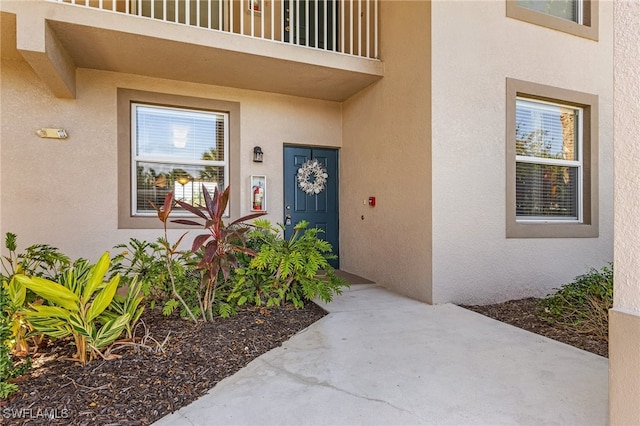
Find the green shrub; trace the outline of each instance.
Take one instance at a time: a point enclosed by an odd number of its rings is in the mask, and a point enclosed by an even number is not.
[[[200,297],[199,292],[204,276],[203,272],[196,268],[202,256],[201,252],[193,254],[189,251],[183,251],[171,249],[167,241],[161,238],[159,241],[166,245],[166,249],[161,252],[161,259],[166,264],[164,275],[168,280],[169,284],[169,288],[172,288],[171,281],[172,278],[178,295],[180,294],[186,306],[182,306],[176,298],[172,291],[167,294],[167,298],[163,300],[163,311],[164,315],[169,315],[179,308],[179,313],[182,318],[186,318],[190,317],[190,312],[196,317],[202,316],[202,309],[200,305]],[[171,255],[169,250],[174,250]]]
[[[2,271],[0,274],[2,280],[10,281],[13,276],[18,273],[23,273],[30,276],[37,276],[57,280],[60,274],[70,263],[69,257],[62,253],[55,247],[45,244],[35,244],[28,247],[21,253],[17,253],[17,235],[9,232],[5,236],[5,247],[8,251],[8,255],[1,257]]]
[[[171,252],[171,247],[165,238],[160,237],[156,242],[149,242],[131,238],[128,243],[113,247],[122,251],[112,258],[111,276],[118,274],[122,275],[121,284],[128,287],[137,281],[141,292],[147,300],[152,310],[157,302],[163,306],[164,315],[170,315],[176,308],[180,308],[181,317],[187,317],[188,313],[173,296],[172,283],[173,278],[177,290],[196,317],[200,315],[197,292],[202,273],[195,268],[201,257],[188,251],[177,251]]]
[[[110,262],[109,252],[105,252],[96,264],[90,265],[84,258],[77,261],[63,273],[58,283],[47,279],[18,274],[14,277],[21,285],[32,291],[49,304],[31,304],[22,313],[35,331],[53,338],[64,338],[71,335],[74,339],[77,360],[83,365],[93,359],[116,340],[133,320],[129,310],[123,314],[115,313],[109,318],[105,313],[112,303],[119,283],[120,276],[116,275],[109,281],[104,281]],[[137,303],[134,302],[136,308],[131,311],[137,315]]]
[[[238,268],[235,272],[235,284],[228,298],[229,307],[224,308],[230,310],[234,306],[241,306],[248,302],[256,305],[277,306],[288,301],[298,308],[304,307],[304,300],[312,300],[317,297],[326,302],[330,302],[335,294],[341,294],[343,286],[349,286],[346,281],[338,277],[328,261],[333,258],[331,245],[317,236],[322,230],[315,228],[308,229],[308,222],[302,221],[294,226],[294,232],[288,240],[283,238],[284,227],[281,223],[275,227],[267,220],[256,220],[253,225],[257,228],[249,233],[250,238],[258,241],[259,251],[250,262],[248,267]]]
[[[124,315],[127,314],[129,319],[124,328],[127,338],[133,339],[134,329],[144,310],[144,305],[140,306],[144,296],[140,295],[142,287],[134,278],[128,285],[126,295],[115,294],[111,303],[108,308],[98,318],[103,325]]]
[[[245,221],[264,215],[264,212],[247,215],[226,224],[223,218],[229,201],[230,187],[226,188],[221,194],[216,187],[212,195],[203,184],[202,189],[205,202],[205,206],[194,206],[179,200],[173,200],[173,192],[168,193],[161,207],[152,204],[164,226],[164,237],[162,245],[172,289],[172,293],[176,300],[165,306],[165,311],[181,305],[191,319],[196,323],[196,316],[202,316],[203,321],[213,321],[215,311],[220,299],[219,289],[228,285],[232,270],[238,267],[237,255],[241,253],[253,255],[252,251],[246,247],[246,235],[250,228]],[[186,232],[172,246],[167,240],[167,222],[175,203],[198,218],[204,220],[203,223],[188,219],[176,219],[171,222],[204,228],[205,233],[194,237],[191,253],[201,258],[195,267],[202,272],[202,278],[197,288],[188,294],[196,295],[198,302],[197,309],[187,302],[185,293],[180,291],[176,284],[176,278],[173,272],[175,258],[179,252],[178,248]]]
[[[592,269],[587,273],[578,277],[571,283],[564,285],[554,293],[541,300],[538,306],[537,315],[548,322],[563,325],[578,332],[594,334],[603,339],[608,340],[608,312],[613,304],[613,264],[611,263],[600,270]]]
[[[32,331],[28,322],[23,319],[24,306],[35,299],[35,295],[20,284],[14,277],[18,274],[26,274],[30,276],[41,277],[57,280],[70,263],[70,259],[56,248],[46,244],[35,244],[28,247],[21,253],[17,253],[17,235],[7,231],[5,238],[5,244],[8,254],[0,257],[0,263],[2,267],[0,274],[0,282],[7,295],[7,308],[0,311],[6,314],[11,333],[11,348],[13,353],[25,353],[29,351],[29,344],[26,336]]]
[[[131,238],[128,243],[115,245],[113,248],[120,251],[112,258],[112,265],[110,271],[111,277],[118,273],[121,277],[121,286],[129,286],[135,279],[139,284],[143,295],[147,298],[155,300],[161,300],[166,299],[171,290],[164,263],[160,257],[161,247],[158,243],[149,242],[135,238]]]
[[[30,359],[27,358],[25,362],[21,364],[15,363],[11,354],[12,346],[12,318],[13,308],[7,290],[4,286],[0,286],[0,399],[7,398],[17,390],[18,386],[12,383],[8,383],[8,380],[19,376],[25,373],[30,367]]]

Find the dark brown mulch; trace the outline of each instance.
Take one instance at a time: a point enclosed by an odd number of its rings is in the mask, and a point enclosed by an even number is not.
[[[144,313],[143,320],[154,340],[146,339],[147,348],[124,347],[114,352],[122,358],[108,361],[96,360],[83,367],[64,358],[72,356],[73,348],[58,343],[42,350],[34,359],[35,368],[19,382],[20,390],[9,400],[0,401],[0,423],[15,425],[63,424],[84,425],[147,425],[188,404],[204,394],[222,379],[234,373],[260,355],[278,346],[295,334],[323,317],[327,313],[314,303],[307,303],[304,309],[299,310],[288,307],[263,310],[256,308],[242,310],[237,316],[208,323],[197,324],[174,317],[163,317],[158,310]]]
[[[491,305],[484,305],[462,306],[465,308],[498,320],[515,326],[547,337],[608,358],[608,342],[594,334],[588,334],[578,333],[570,329],[560,325],[553,325],[539,318],[535,313],[537,304],[540,299],[534,298],[527,298]]]

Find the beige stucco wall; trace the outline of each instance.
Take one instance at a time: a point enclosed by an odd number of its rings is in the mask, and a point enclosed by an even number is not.
[[[504,1],[405,1],[383,0],[380,5],[380,54],[384,64],[384,77],[342,104],[245,90],[78,68],[75,100],[56,99],[15,50],[7,49],[3,40],[0,167],[2,219],[1,232],[12,231],[19,234],[21,246],[41,241],[56,245],[74,256],[92,257],[131,236],[154,240],[157,230],[117,230],[116,95],[117,87],[231,101],[241,103],[241,157],[238,164],[243,185],[234,191],[241,199],[241,214],[249,211],[249,175],[267,174],[270,219],[282,221],[282,143],[342,147],[340,161],[340,228],[342,269],[359,274],[401,293],[429,302],[481,303],[531,295],[541,295],[593,267],[601,266],[612,259],[612,86],[612,8],[610,2],[600,2],[600,43],[505,17]],[[505,82],[507,77],[597,94],[600,99],[600,153],[600,237],[580,239],[505,239]],[[63,127],[72,135],[67,141],[41,140],[33,132],[42,126]],[[259,144],[265,152],[265,164],[251,163],[251,150]],[[369,195],[377,198],[376,208],[365,205]]]
[[[615,123],[615,147],[614,151],[616,167],[615,186],[615,203],[616,207],[615,226],[616,235],[615,242],[616,273],[615,305],[635,311],[640,311],[640,230],[640,170],[640,139],[638,133],[640,126],[640,62],[636,52],[640,42],[640,3],[619,1],[615,3],[616,14],[615,43]]]
[[[362,275],[396,291],[424,301],[431,301],[431,200],[430,119],[430,3],[422,1],[400,1],[388,0],[380,3],[380,53],[385,65],[385,77],[344,103],[343,122],[343,148],[341,154],[341,267],[347,271]],[[376,196],[376,208],[364,204],[369,196]]]
[[[640,169],[638,165],[640,161],[640,61],[637,53],[640,42],[640,2],[616,1],[614,5],[615,33],[614,71],[615,75],[614,99],[615,183],[615,237],[614,308],[610,313],[610,425],[640,424],[640,344],[640,249]]]
[[[606,265],[612,258],[612,9],[611,2],[599,1],[600,42],[593,41],[506,17],[504,1],[435,1],[432,6],[433,60],[432,64],[433,264],[433,302],[485,303],[529,296],[541,296],[589,269]],[[506,239],[505,234],[505,82],[507,77],[598,95],[600,119],[599,134],[599,238]]]
[[[252,174],[265,174],[268,180],[268,219],[282,222],[282,145],[288,143],[341,147],[341,106],[337,103],[257,92],[84,69],[77,69],[77,100],[55,98],[25,62],[15,57],[2,59],[2,117],[1,172],[2,234],[8,231],[17,233],[21,248],[34,243],[51,243],[73,257],[81,256],[93,259],[101,252],[132,237],[153,240],[160,235],[160,230],[119,230],[117,220],[117,133],[116,96],[118,88],[122,88],[240,102],[241,158],[230,165],[233,169],[240,167],[242,188],[232,188],[233,197],[241,197],[241,214],[249,213],[250,204],[249,181]],[[40,139],[34,132],[41,127],[65,128],[71,136],[66,140]],[[261,146],[265,154],[264,164],[252,163],[254,145]]]

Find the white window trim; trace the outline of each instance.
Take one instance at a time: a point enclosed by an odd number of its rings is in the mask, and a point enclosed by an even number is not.
[[[139,102],[132,102],[130,110],[131,118],[131,151],[130,155],[131,159],[131,215],[134,217],[155,217],[156,213],[152,211],[144,212],[138,212],[137,207],[137,162],[140,161],[162,164],[166,164],[177,163],[189,165],[199,165],[223,167],[225,187],[229,185],[229,114],[224,112],[205,111],[187,108],[167,106],[161,106]],[[224,149],[224,161],[202,160],[188,160],[172,161],[162,157],[146,156],[141,156],[137,155],[137,125],[136,106],[155,108],[159,110],[173,110],[190,112],[195,111],[214,114],[223,117],[224,126],[223,127],[224,139],[223,143]],[[186,212],[172,211],[172,217],[193,217],[193,214]],[[229,206],[227,206],[224,216],[229,217]],[[220,188],[221,191],[226,188]]]
[[[578,156],[578,160],[567,160],[516,155],[516,163],[544,164],[577,168],[577,173],[576,185],[577,219],[570,218],[547,216],[516,216],[516,222],[533,224],[538,223],[584,223],[583,198],[583,138],[583,123],[584,109],[580,107],[570,105],[557,102],[551,102],[533,99],[520,96],[516,96],[516,107],[519,100],[532,105],[536,108],[544,109],[543,105],[565,108],[574,110],[578,112],[577,116],[576,137]]]

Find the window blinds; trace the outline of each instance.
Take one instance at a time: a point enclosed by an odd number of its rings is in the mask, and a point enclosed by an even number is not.
[[[173,190],[175,198],[192,204],[203,204],[202,185],[211,191],[224,188],[227,181],[228,116],[223,113],[134,104],[132,108],[133,129],[132,133],[133,177],[133,215],[154,212],[151,203],[161,205],[167,193]]]
[[[579,129],[582,109],[538,101],[519,99],[516,102],[516,215],[519,220],[580,220],[580,186],[582,169],[581,160],[581,137]]]

